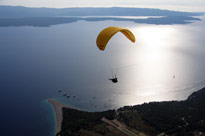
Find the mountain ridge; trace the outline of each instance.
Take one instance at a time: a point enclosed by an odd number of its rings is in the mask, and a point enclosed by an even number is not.
[[[38,8],[18,6],[0,6],[0,18],[13,18],[32,17],[48,17],[67,16],[200,16],[204,14],[203,12],[187,12],[175,11],[158,9],[144,8],[139,8],[119,7],[98,7],[82,7],[62,8],[47,8],[41,7],[43,8]]]

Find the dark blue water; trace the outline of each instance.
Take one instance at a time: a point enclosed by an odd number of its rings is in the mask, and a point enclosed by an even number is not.
[[[183,100],[194,91],[204,86],[205,81],[204,44],[204,19],[191,24],[181,25],[157,25],[137,24],[132,22],[104,21],[93,22],[79,21],[74,23],[57,25],[49,27],[29,27],[25,26],[19,27],[0,27],[0,105],[1,109],[0,118],[1,135],[12,136],[12,135],[31,136],[43,136],[52,135],[54,123],[52,109],[49,104],[46,104],[45,99],[52,98],[70,104],[79,108],[91,111],[99,111],[120,106],[138,104],[151,101],[174,100]],[[136,36],[136,43],[133,44],[120,34],[117,34],[109,43],[108,47],[104,53],[97,49],[95,42],[97,35],[103,28],[111,25],[114,25],[129,28]],[[119,84],[113,84],[108,80],[114,73],[118,75],[119,80]],[[67,93],[72,96],[77,97],[68,99],[64,98],[61,93],[57,93],[59,88],[63,88],[63,93]]]

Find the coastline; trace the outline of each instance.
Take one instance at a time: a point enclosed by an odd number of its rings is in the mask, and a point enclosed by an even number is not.
[[[61,130],[62,123],[63,117],[62,107],[63,109],[64,107],[67,108],[76,109],[72,107],[61,103],[51,99],[46,100],[51,104],[55,113],[56,121],[56,130],[55,134],[59,133]]]
[[[146,136],[153,135],[168,134],[174,135],[178,134],[182,135],[186,135],[193,134],[191,135],[200,134],[204,134],[204,128],[205,124],[204,120],[204,116],[200,116],[205,114],[205,110],[199,110],[205,106],[204,100],[205,96],[205,88],[203,88],[191,94],[186,100],[176,101],[171,101],[155,102],[145,103],[140,105],[126,106],[120,108],[116,110],[110,110],[99,112],[86,112],[65,104],[60,103],[60,101],[50,99],[46,100],[53,106],[56,122],[56,135],[66,136],[74,134],[77,135],[84,135],[95,134],[101,136],[105,134],[112,135],[124,134],[130,136],[137,135],[142,133]],[[60,131],[62,127],[67,131]],[[167,121],[167,119],[171,119],[171,121]],[[118,124],[126,124],[124,126]],[[70,110],[74,108],[76,110]],[[62,108],[67,108],[63,110]],[[173,113],[173,108],[175,110]],[[169,123],[169,125],[166,124]]]
[[[205,110],[200,110],[205,108],[205,103],[204,101],[205,97],[205,88],[204,88],[192,93],[186,100],[176,101],[171,101],[153,102],[145,103],[140,105],[126,106],[120,108],[116,110],[109,110],[101,112],[86,112],[79,110],[78,111],[74,110],[67,109],[63,110],[64,117],[63,120],[63,128],[65,130],[60,133],[61,136],[76,135],[92,135],[101,136],[105,135],[120,136],[136,136],[141,134],[145,136],[158,135],[193,135],[193,136],[205,134]]]

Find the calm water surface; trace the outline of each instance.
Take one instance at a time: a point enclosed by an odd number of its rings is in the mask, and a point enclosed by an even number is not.
[[[1,115],[0,117],[2,134],[7,135],[16,135],[43,136],[50,135],[53,131],[52,120],[49,111],[52,109],[45,106],[45,99],[52,98],[79,108],[91,111],[99,111],[126,105],[140,104],[146,102],[154,101],[183,100],[194,91],[195,91],[205,86],[205,56],[204,52],[205,18],[201,16],[202,20],[190,24],[182,25],[157,25],[139,24],[131,22],[105,21],[92,22],[80,21],[74,23],[58,25],[47,27],[0,27],[0,87],[1,93],[0,97]],[[136,35],[136,42],[132,43],[124,37],[121,33],[117,33],[110,41],[105,51],[99,51],[95,44],[97,35],[101,30],[108,26],[117,26],[129,28]],[[119,79],[118,83],[114,84],[107,79],[116,74]],[[59,88],[63,88],[63,93],[67,93],[72,96],[77,96],[67,99],[62,96],[62,93],[58,93]]]

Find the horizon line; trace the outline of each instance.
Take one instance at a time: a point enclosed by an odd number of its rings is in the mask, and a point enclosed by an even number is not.
[[[49,7],[41,6],[43,7],[39,6],[30,6],[14,5],[0,5],[0,7],[6,6],[9,7],[17,7],[32,8],[40,8],[55,9],[61,9],[76,8],[131,8],[146,9],[154,9],[159,10],[172,11],[181,12],[185,12],[200,13],[205,13],[205,11],[184,11],[169,9],[158,8],[154,7],[156,8],[152,7],[154,8],[149,7],[145,7],[133,6],[94,6],[96,7],[92,6],[76,6],[60,7]]]

